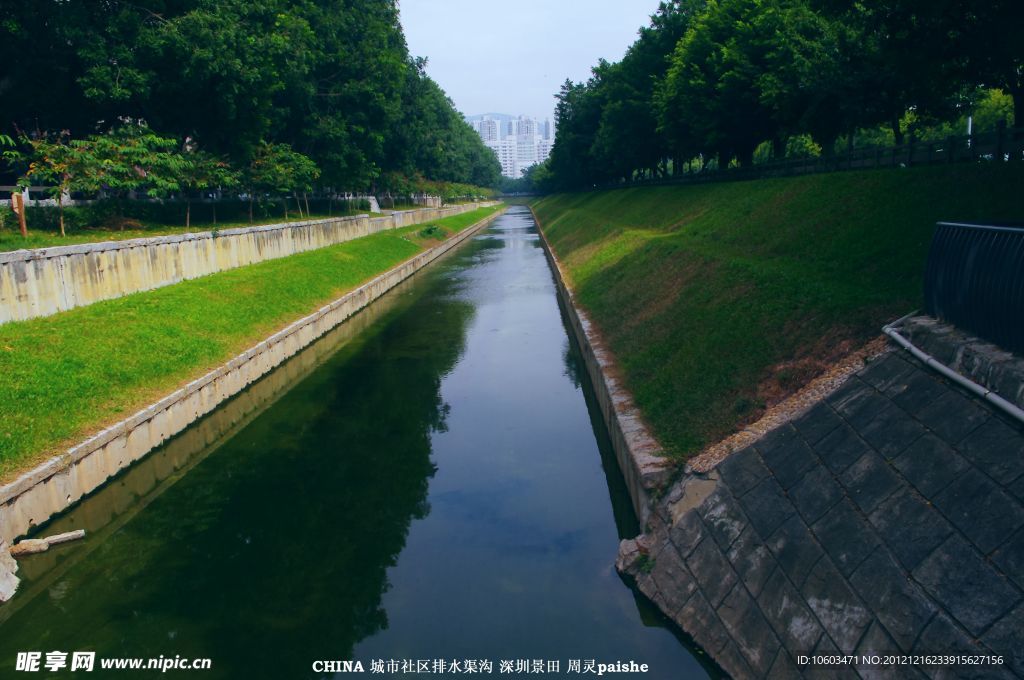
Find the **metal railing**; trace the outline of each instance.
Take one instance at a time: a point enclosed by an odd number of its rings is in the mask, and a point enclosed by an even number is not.
[[[1010,128],[1000,124],[996,130],[988,133],[948,137],[942,140],[917,140],[912,137],[907,143],[895,146],[856,148],[826,156],[796,158],[757,162],[746,167],[710,168],[683,168],[679,174],[611,183],[609,187],[624,186],[678,184],[746,180],[864,169],[903,167],[972,162],[1004,162],[1024,160],[1024,128]]]
[[[1024,354],[1024,225],[987,225],[941,222],[936,227],[929,253],[925,276],[925,308],[928,314],[959,327],[1014,353]]]

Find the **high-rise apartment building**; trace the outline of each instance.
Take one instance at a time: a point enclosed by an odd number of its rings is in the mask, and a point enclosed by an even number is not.
[[[549,119],[541,122],[534,118],[521,115],[514,118],[504,114],[490,114],[479,117],[471,117],[470,123],[488,147],[494,151],[502,167],[502,175],[512,178],[520,178],[526,169],[547,159],[553,145],[554,129]]]

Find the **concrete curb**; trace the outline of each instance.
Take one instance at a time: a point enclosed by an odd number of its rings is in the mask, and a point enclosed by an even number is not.
[[[0,541],[8,543],[66,509],[177,433],[233,396],[398,284],[474,235],[504,212],[500,211],[463,230],[443,243],[412,258],[276,333],[217,368],[153,404],[40,465],[0,489]]]
[[[530,207],[537,225],[544,251],[551,265],[554,274],[559,301],[566,311],[576,341],[580,347],[611,441],[619,467],[625,479],[636,515],[644,525],[650,515],[652,494],[659,492],[671,479],[673,471],[672,463],[662,455],[663,448],[646,425],[629,392],[614,375],[614,360],[609,350],[605,347],[589,317],[576,303],[573,293],[567,284],[559,261],[542,230],[540,221]]]

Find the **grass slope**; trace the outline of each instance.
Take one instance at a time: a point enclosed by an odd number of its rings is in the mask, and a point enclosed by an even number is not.
[[[1024,168],[1002,164],[996,166],[970,165],[844,173],[712,185],[640,188],[550,196],[533,205],[580,301],[598,325],[640,407],[671,455],[683,459],[756,418],[765,406],[796,390],[837,356],[878,334],[881,325],[921,306],[924,264],[936,220],[1024,220]]]
[[[0,445],[0,479],[5,479],[90,432],[125,416],[229,359],[267,336],[357,286],[496,211],[497,207],[480,209],[429,223],[377,234],[321,249],[248,266],[38,319],[0,325]]]

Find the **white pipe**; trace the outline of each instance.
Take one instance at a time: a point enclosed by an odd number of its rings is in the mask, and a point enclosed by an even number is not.
[[[895,326],[916,313],[915,311],[883,327],[882,331],[897,343],[926,365],[970,391],[988,401],[1011,416],[1019,421],[1024,422],[1024,410],[1006,400],[991,390],[976,383],[951,369],[917,347],[897,332]]]

